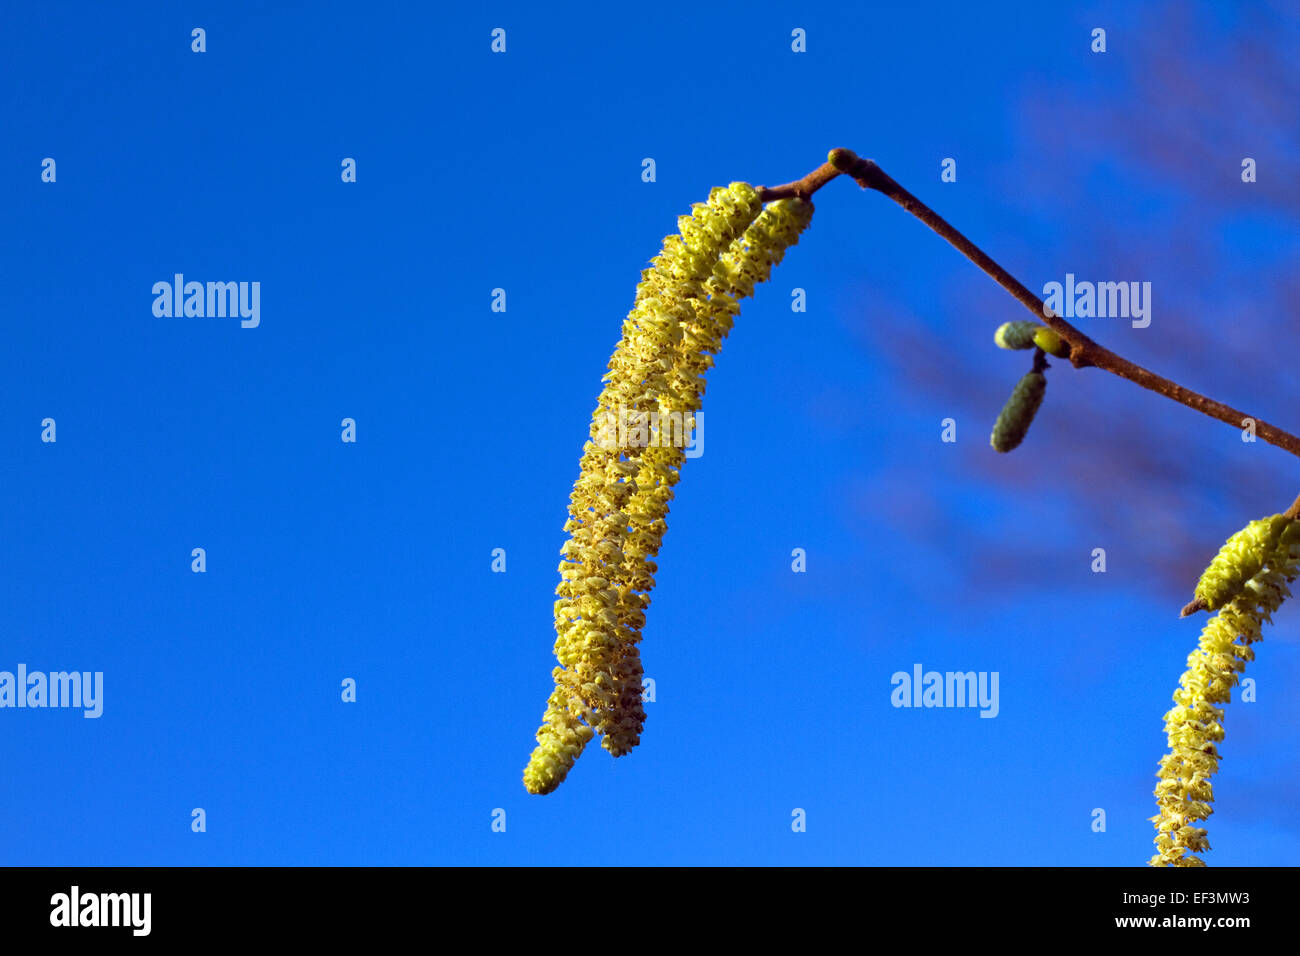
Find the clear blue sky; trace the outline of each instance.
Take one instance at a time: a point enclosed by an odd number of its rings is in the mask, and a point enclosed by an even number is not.
[[[1284,509],[1300,486],[1288,455],[1101,372],[1054,363],[1044,409],[1022,448],[1000,457],[987,446],[992,419],[1029,360],[992,347],[992,331],[1020,308],[938,238],[886,200],[841,180],[821,191],[812,229],[745,309],[710,378],[704,452],[678,484],[641,652],[657,687],[640,748],[616,762],[594,744],[554,795],[529,797],[519,780],[552,682],[552,602],[565,508],[600,381],[641,270],[689,206],[729,180],[774,184],[803,176],[837,145],[871,156],[1034,288],[1065,276],[1154,282],[1152,326],[1098,318],[1084,328],[1111,348],[1294,431],[1300,424],[1294,368],[1300,216],[1294,5],[1237,15],[1194,4],[692,4],[459,7],[371,4],[12,4],[0,40],[3,101],[0,396],[0,669],[103,671],[105,713],[0,709],[0,864],[1139,864],[1151,854],[1154,769],[1165,748],[1161,720],[1198,630],[1176,614],[1217,545],[1249,519]],[[1290,864],[1299,854],[1300,607],[1284,607],[1252,666],[1259,702],[1231,704],[1210,832],[1212,864]],[[1001,712],[892,708],[890,675],[924,669],[999,672]],[[194,281],[260,281],[261,321],[154,316],[152,286],[179,273]],[[1239,181],[1243,156],[1259,161],[1258,183]],[[793,288],[807,290],[808,313],[790,313]],[[957,182],[940,183],[942,158],[957,159]],[[1108,29],[1107,53],[1089,51],[1096,26]],[[342,158],[356,158],[357,183],[340,181]],[[1095,547],[1107,548],[1107,573],[1089,571]],[[806,549],[807,573],[791,573],[791,549]],[[507,30],[507,53],[489,51],[494,27]],[[491,573],[492,549],[506,548],[507,573]],[[207,53],[191,52],[191,28],[205,28]],[[340,701],[342,679],[357,680],[358,702]],[[957,420],[958,442],[939,441],[945,417]],[[807,53],[790,51],[793,28],[807,30]],[[207,833],[190,832],[193,808],[207,811]],[[356,419],[357,443],[340,441],[342,419]],[[41,442],[42,419],[57,421],[57,443]]]

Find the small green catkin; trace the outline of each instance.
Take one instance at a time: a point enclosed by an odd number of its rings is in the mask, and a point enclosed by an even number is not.
[[[1018,320],[1005,323],[996,330],[994,340],[997,346],[1004,349],[1029,349],[1035,347],[1035,334],[1045,327],[1037,323],[1026,320]]]
[[[1046,377],[1040,371],[1030,371],[1018,382],[996,421],[991,436],[991,445],[998,452],[1007,453],[1021,444],[1044,398],[1046,386]]]

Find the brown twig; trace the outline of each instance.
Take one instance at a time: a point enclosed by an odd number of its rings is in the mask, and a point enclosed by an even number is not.
[[[1246,419],[1254,420],[1256,435],[1261,439],[1300,457],[1300,438],[1270,424],[1180,385],[1135,364],[1103,347],[1044,306],[1042,301],[960,232],[885,173],[873,160],[860,158],[849,149],[835,149],[830,152],[830,165],[853,178],[864,188],[875,189],[892,199],[948,241],[1006,290],[1041,321],[1047,324],[1070,345],[1070,361],[1077,368],[1093,366],[1110,372],[1237,428],[1245,427]],[[810,177],[791,185],[804,184]]]
[[[1284,513],[1284,516],[1293,521],[1300,517],[1300,496],[1297,497]]]
[[[762,202],[770,202],[782,199],[795,198],[809,199],[816,191],[842,173],[832,163],[828,162],[799,180],[776,187],[759,186],[757,191]]]

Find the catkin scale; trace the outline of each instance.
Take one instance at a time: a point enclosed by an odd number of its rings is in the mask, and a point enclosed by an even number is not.
[[[1040,371],[1030,371],[1018,382],[995,422],[991,437],[991,445],[998,452],[1009,452],[1021,444],[1044,398],[1046,386],[1046,377]]]

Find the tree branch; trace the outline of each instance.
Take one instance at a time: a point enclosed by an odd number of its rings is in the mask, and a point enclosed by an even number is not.
[[[849,149],[831,150],[829,166],[853,178],[864,188],[875,189],[892,199],[944,238],[1012,295],[1041,322],[1049,326],[1070,345],[1070,361],[1077,368],[1093,366],[1110,372],[1237,428],[1242,428],[1247,417],[1255,421],[1255,434],[1263,440],[1300,457],[1300,438],[1270,424],[1180,385],[1133,363],[1098,344],[1062,318],[1046,309],[1042,301],[960,232],[884,172],[873,160],[860,158]],[[803,187],[825,170],[825,166],[803,180],[780,189]],[[812,188],[820,188],[829,177]]]
[[[851,150],[839,148],[830,151],[828,162],[800,180],[777,187],[758,187],[763,202],[792,197],[810,198],[813,193],[841,173],[851,176],[863,188],[871,188],[889,197],[941,236],[992,278],[1036,317],[1051,328],[1070,346],[1069,360],[1076,368],[1097,367],[1240,429],[1248,418],[1255,422],[1255,434],[1265,441],[1300,457],[1300,438],[1263,421],[1164,378],[1110,351],[1046,308],[1042,301],[970,240],[881,169],[873,160],[860,158]],[[1204,601],[1196,598],[1181,610],[1183,618],[1207,607]],[[1300,495],[1283,514],[1292,521],[1300,519]],[[1034,370],[1041,371],[1047,366],[1045,354],[1038,348],[1034,358]]]

